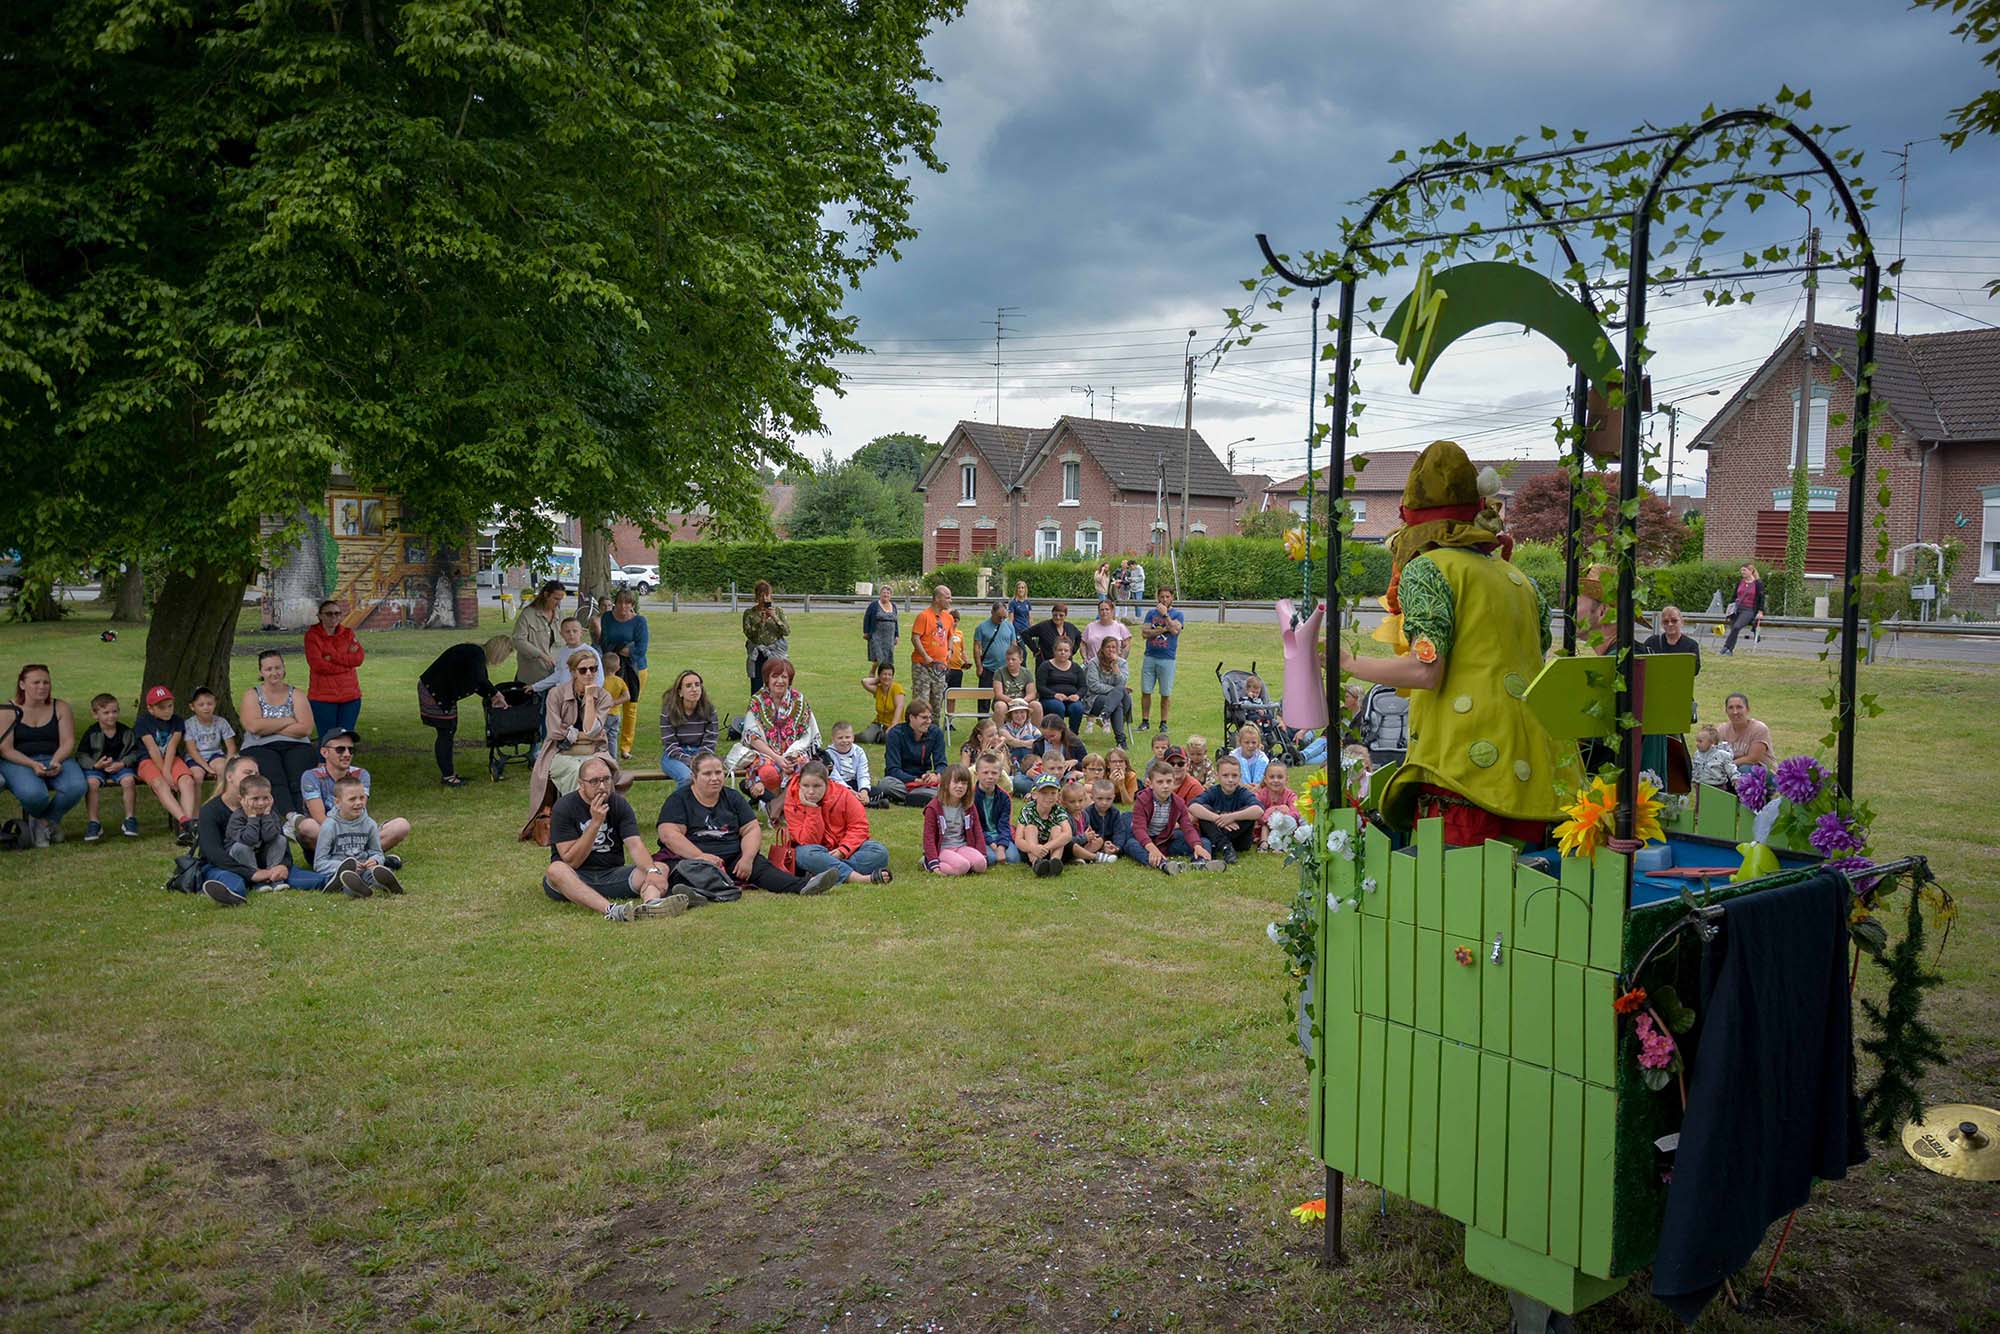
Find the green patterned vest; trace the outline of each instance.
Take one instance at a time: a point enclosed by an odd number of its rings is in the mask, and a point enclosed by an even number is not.
[[[1427,783],[1456,792],[1474,804],[1506,818],[1549,821],[1561,817],[1555,787],[1558,745],[1522,699],[1542,665],[1540,604],[1530,580],[1506,560],[1468,550],[1436,548],[1424,553],[1444,575],[1452,594],[1453,639],[1439,690],[1410,692],[1408,757],[1390,779],[1381,807],[1394,828],[1408,828],[1420,785]]]

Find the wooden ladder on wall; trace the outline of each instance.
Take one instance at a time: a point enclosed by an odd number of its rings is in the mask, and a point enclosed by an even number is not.
[[[391,564],[400,564],[400,539],[392,538],[384,541],[370,565],[356,575],[336,596],[349,606],[340,623],[347,628],[355,629],[371,615],[382,598],[385,568]]]

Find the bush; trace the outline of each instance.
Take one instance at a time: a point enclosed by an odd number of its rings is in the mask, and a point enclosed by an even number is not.
[[[1689,614],[1705,614],[1718,593],[1725,607],[1733,600],[1742,562],[1722,560],[1697,560],[1665,565],[1646,572],[1647,593],[1643,600],[1649,608],[1672,604]],[[1777,613],[1778,604],[1772,585],[1767,581],[1767,606],[1773,615]]]
[[[1684,519],[1686,534],[1675,563],[1699,562],[1705,559],[1705,518],[1701,511],[1692,511]]]
[[[1551,611],[1562,608],[1562,594],[1565,571],[1565,556],[1560,544],[1545,542],[1524,542],[1517,545],[1513,557],[1513,564],[1535,584]]]
[[[1097,564],[1067,555],[1046,561],[1009,560],[998,571],[1001,582],[996,592],[1010,595],[1017,581],[1026,581],[1031,599],[1060,599],[1079,604],[1095,604],[1096,594],[1093,576]],[[1153,587],[1149,573],[1149,589]]]
[[[951,589],[955,599],[962,601],[977,598],[980,566],[969,561],[943,565],[922,575],[922,591],[927,592],[942,584]]]
[[[852,593],[855,584],[868,579],[872,572],[863,566],[867,556],[862,544],[847,538],[826,538],[770,544],[700,541],[671,544],[660,549],[660,588],[670,591],[701,595],[724,595],[732,583],[745,595],[760,580],[768,580],[776,591],[783,594]]]
[[[879,575],[886,579],[914,576],[922,573],[922,538],[880,540],[875,543],[879,560]]]

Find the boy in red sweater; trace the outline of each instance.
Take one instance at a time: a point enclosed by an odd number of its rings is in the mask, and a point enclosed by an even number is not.
[[[1187,869],[1219,869],[1222,864],[1212,861],[1210,849],[1197,830],[1185,800],[1176,792],[1182,771],[1163,758],[1147,765],[1147,785],[1135,797],[1128,839],[1123,851],[1142,864],[1173,875]],[[1178,859],[1192,856],[1192,863]]]
[[[786,828],[794,844],[795,862],[800,875],[813,876],[830,869],[843,870],[848,884],[887,884],[894,878],[888,867],[888,850],[870,836],[870,825],[858,796],[844,785],[831,783],[828,768],[817,760],[805,764],[786,792],[784,807]]]

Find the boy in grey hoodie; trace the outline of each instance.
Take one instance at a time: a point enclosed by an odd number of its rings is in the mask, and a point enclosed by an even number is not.
[[[274,813],[274,798],[270,781],[259,774],[243,778],[238,787],[240,808],[229,816],[224,836],[229,853],[242,865],[261,870],[286,864],[288,849],[282,818]]]
[[[320,827],[314,859],[315,869],[334,876],[344,892],[364,898],[377,888],[396,895],[404,892],[399,878],[385,865],[378,824],[366,811],[367,791],[361,780],[350,772],[333,784],[334,808]]]

